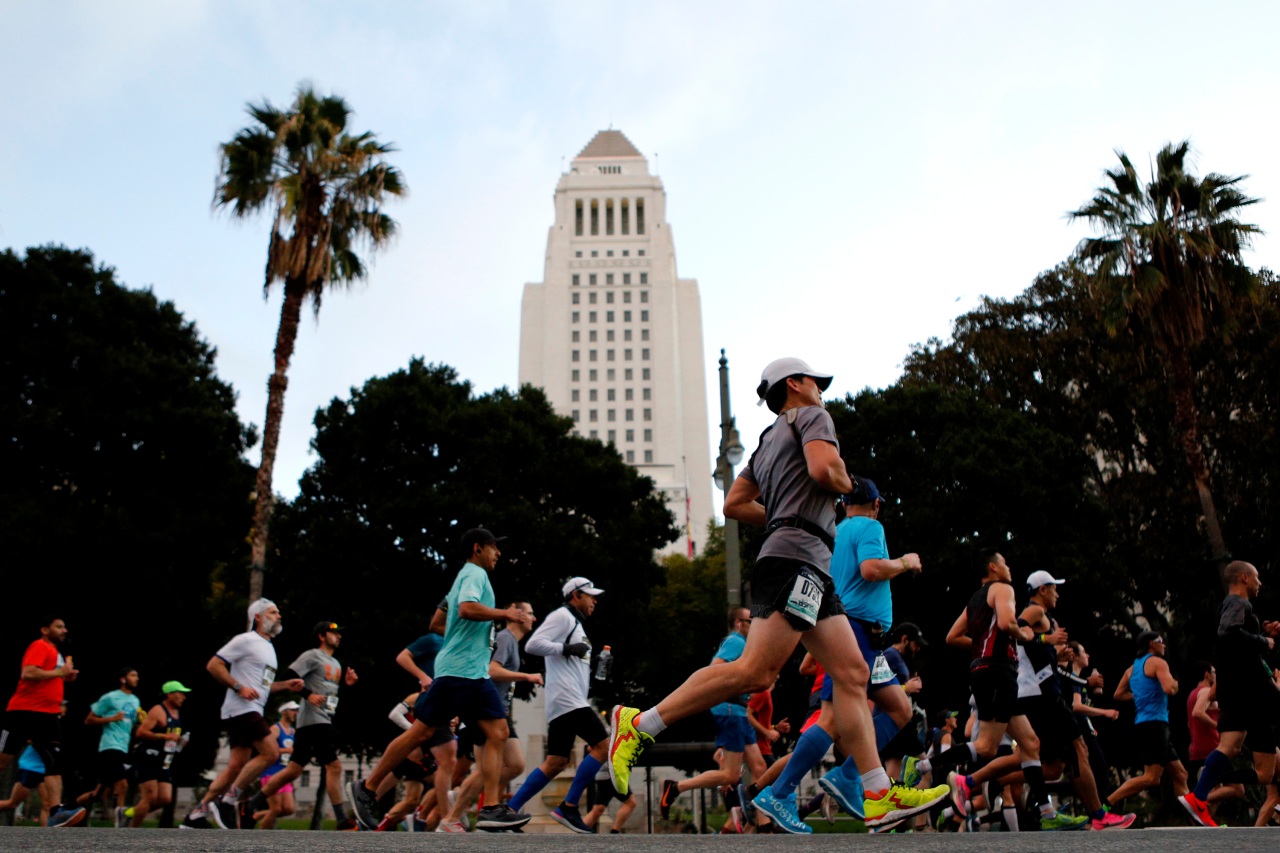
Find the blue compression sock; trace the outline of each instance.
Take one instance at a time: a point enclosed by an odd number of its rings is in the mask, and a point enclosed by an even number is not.
[[[821,761],[833,742],[831,736],[818,725],[812,725],[801,736],[788,763],[772,786],[774,796],[784,800],[793,793],[804,776]]]
[[[586,787],[593,782],[598,771],[603,764],[588,753],[581,762],[565,798],[565,802],[572,806],[577,806]]]
[[[876,741],[877,751],[882,751],[901,729],[890,715],[877,709],[873,714],[872,720],[876,735]]]
[[[1228,772],[1233,768],[1230,759],[1215,748],[1206,758],[1195,789],[1195,796],[1205,803],[1210,793],[1217,785],[1223,774]]]
[[[510,798],[509,805],[513,810],[518,811],[530,799],[547,785],[550,780],[539,766],[531,772],[517,793]]]

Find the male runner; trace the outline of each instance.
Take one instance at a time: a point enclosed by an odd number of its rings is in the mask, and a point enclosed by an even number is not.
[[[742,694],[711,708],[716,728],[715,746],[723,753],[723,761],[719,769],[707,771],[689,779],[665,780],[660,799],[660,811],[663,819],[669,819],[671,808],[678,796],[685,791],[726,786],[736,788],[740,783],[744,751],[748,744],[755,744],[755,735],[748,718],[747,707],[750,697]],[[731,608],[728,612],[729,633],[723,640],[712,658],[711,665],[727,664],[741,657],[752,621],[749,608]]]
[[[494,619],[518,620],[524,616],[518,608],[494,609],[494,594],[489,578],[500,556],[499,539],[486,529],[474,527],[463,535],[460,546],[468,561],[459,571],[447,597],[447,618],[444,644],[435,661],[436,678],[415,703],[413,726],[390,743],[378,764],[366,779],[351,782],[351,801],[358,821],[365,829],[375,829],[379,823],[376,792],[380,782],[417,748],[425,743],[455,716],[478,728],[476,741],[483,739],[480,760],[485,783],[484,794],[486,805],[479,811],[477,828],[487,830],[511,830],[523,826],[531,818],[499,803],[499,777],[508,728],[500,697],[488,674]]]
[[[831,577],[864,661],[874,664],[866,691],[882,714],[873,715],[872,722],[878,754],[912,718],[911,704],[903,687],[880,653],[883,637],[894,623],[890,579],[908,572],[922,572],[920,555],[912,552],[890,560],[883,527],[877,518],[884,502],[874,482],[864,477],[852,477],[852,489],[840,497],[846,517],[837,528],[831,562]],[[801,735],[788,765],[771,788],[774,803],[785,801],[795,790],[802,778],[819,764],[837,738],[834,722],[833,683],[829,671],[821,692],[823,712],[818,721]],[[819,785],[847,814],[862,820],[864,795],[858,767],[852,753],[843,763],[823,776]],[[765,812],[782,822],[768,807]]]
[[[1276,722],[1280,717],[1280,696],[1264,658],[1275,646],[1275,638],[1280,635],[1280,621],[1259,622],[1250,602],[1260,592],[1261,584],[1257,567],[1243,561],[1232,561],[1223,571],[1229,589],[1221,608],[1218,630],[1217,682],[1219,744],[1206,758],[1194,792],[1180,797],[1180,802],[1202,826],[1216,826],[1208,810],[1208,797],[1215,787],[1231,778],[1231,759],[1240,753],[1248,734],[1258,784],[1272,784],[1276,770]]]
[[[207,662],[206,668],[215,681],[227,688],[221,710],[230,749],[230,760],[211,785],[202,799],[184,820],[182,828],[208,828],[209,823],[221,829],[237,828],[238,823],[238,800],[242,790],[235,783],[242,773],[245,779],[254,779],[278,759],[278,747],[262,714],[269,695],[281,691],[301,691],[304,687],[302,679],[276,680],[277,658],[272,641],[282,632],[282,616],[274,602],[261,597],[248,606],[249,630],[234,637]]]
[[[801,639],[833,679],[837,729],[861,771],[867,797],[863,808],[869,826],[891,824],[928,808],[944,796],[945,790],[919,791],[893,784],[877,757],[866,694],[869,671],[839,601],[829,571],[835,532],[834,498],[853,489],[839,450],[833,422],[822,406],[821,395],[833,377],[815,371],[798,358],[783,358],[766,365],[756,394],[779,417],[761,436],[759,446],[731,487],[724,506],[725,516],[767,528],[754,578],[753,630],[741,657],[732,663],[702,668],[655,707],[645,711],[618,706],[611,713],[610,769],[615,788],[624,795],[629,791],[630,772],[643,749],[669,724],[736,696],[769,688]],[[770,807],[769,814],[786,815],[785,832],[811,832],[788,803]]]
[[[1115,691],[1114,698],[1118,701],[1133,701],[1135,705],[1134,738],[1139,759],[1144,767],[1144,773],[1127,780],[1109,796],[1108,801],[1114,807],[1121,805],[1125,798],[1148,788],[1160,786],[1164,772],[1169,772],[1174,793],[1184,805],[1188,791],[1186,770],[1170,740],[1168,717],[1168,697],[1177,694],[1179,686],[1165,658],[1166,644],[1158,632],[1146,631],[1139,634],[1136,642],[1138,656],[1132,666],[1125,671]]]
[[[123,828],[126,823],[125,815],[129,784],[129,751],[141,704],[135,693],[139,683],[139,675],[136,669],[126,667],[119,674],[119,688],[105,694],[92,704],[84,725],[102,726],[98,754],[98,785],[88,796],[89,804],[100,795],[106,804],[110,792],[115,794],[114,818],[116,828]]]
[[[288,701],[278,706],[279,719],[270,729],[271,736],[275,739],[279,752],[277,761],[263,771],[258,781],[264,786],[289,766],[294,747],[297,721],[301,706],[297,701]],[[264,808],[255,808],[252,815],[246,815],[242,806],[240,818],[240,828],[257,828],[265,830],[274,829],[279,818],[294,814],[296,810],[293,784],[289,783],[278,787],[270,796],[257,801],[254,805],[264,804]]]
[[[57,648],[67,638],[68,630],[63,618],[47,617],[39,625],[40,637],[31,643],[23,655],[19,682],[7,705],[3,728],[0,732],[0,772],[4,771],[30,744],[42,762],[51,805],[48,826],[75,826],[85,819],[86,809],[78,807],[64,808],[61,801],[62,791],[60,763],[61,743],[61,717],[65,682],[74,681],[78,674],[71,657],[63,658]]]
[[[435,659],[444,643],[442,635],[434,632],[430,632],[417,638],[398,654],[395,660],[398,665],[417,679],[420,690],[426,690],[430,685],[433,678],[429,671],[433,669]]]
[[[562,825],[579,834],[591,834],[591,829],[583,822],[579,808],[580,797],[592,783],[607,755],[608,730],[588,700],[591,671],[591,645],[581,621],[592,614],[603,590],[596,588],[586,577],[572,577],[562,587],[563,605],[549,614],[526,641],[526,653],[543,657],[546,665],[546,712],[548,720],[546,755],[541,765],[533,770],[510,801],[511,807],[518,810],[566,767],[577,737],[581,737],[589,747],[579,765],[564,800],[552,811],[551,817]]]
[[[1073,817],[1058,812],[1050,800],[1041,763],[1039,738],[1025,715],[1017,709],[1018,687],[1016,643],[1046,641],[1045,637],[1037,637],[1030,627],[1020,625],[1016,613],[1011,571],[1002,554],[990,549],[983,553],[984,580],[948,633],[947,644],[971,651],[970,685],[976,703],[979,732],[971,743],[951,748],[940,755],[917,763],[920,772],[936,772],[981,759],[985,762],[995,758],[1006,729],[1017,743],[1021,767],[1030,791],[1029,802],[1040,810],[1042,830],[1069,830],[1083,828],[1089,819],[1085,816]],[[952,784],[954,807],[963,816],[966,811],[968,777],[956,776]]]
[[[140,828],[150,812],[168,805],[173,800],[172,763],[189,739],[189,734],[183,727],[180,712],[190,690],[178,681],[172,680],[164,683],[161,688],[163,700],[151,708],[135,733],[136,741],[133,764],[139,789],[138,799],[132,809],[131,824],[133,828]]]
[[[253,828],[253,812],[268,809],[268,798],[300,776],[307,765],[313,760],[324,769],[325,786],[333,807],[338,831],[355,831],[359,828],[343,800],[343,770],[338,756],[332,720],[338,706],[340,685],[353,686],[359,678],[351,667],[344,669],[334,655],[341,642],[343,629],[336,622],[322,621],[314,626],[313,633],[319,640],[317,647],[303,652],[288,668],[289,674],[303,681],[303,699],[298,716],[293,749],[286,767],[271,778],[254,798],[240,807],[241,828]],[[240,787],[246,787],[254,779],[242,772],[236,783]]]

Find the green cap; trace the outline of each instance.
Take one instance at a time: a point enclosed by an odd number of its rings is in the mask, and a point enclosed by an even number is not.
[[[163,683],[161,689],[162,693],[166,695],[177,692],[184,693],[188,693],[192,691],[183,685],[180,681],[174,680]]]

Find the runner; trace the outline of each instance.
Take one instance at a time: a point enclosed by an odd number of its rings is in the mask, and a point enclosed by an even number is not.
[[[301,691],[304,685],[301,679],[276,680],[277,659],[272,640],[282,632],[282,616],[275,603],[262,597],[248,606],[249,630],[234,637],[208,661],[206,668],[215,681],[227,688],[221,711],[230,750],[230,759],[201,800],[183,821],[182,829],[210,828],[232,829],[238,826],[238,800],[242,790],[234,784],[243,771],[245,779],[254,779],[279,758],[278,747],[263,716],[263,711],[270,694],[282,691]]]
[[[279,718],[270,731],[279,749],[279,759],[264,771],[259,781],[265,787],[273,777],[282,772],[289,766],[295,743],[297,721],[301,706],[297,701],[288,701],[278,708]],[[250,821],[246,821],[242,812],[241,819],[241,828],[251,828],[254,822],[258,828],[266,830],[275,828],[278,818],[294,814],[296,810],[293,784],[290,782],[275,788],[271,795],[264,797],[265,808],[255,810]]]
[[[613,786],[607,766],[602,765],[597,773],[594,785],[590,792],[591,809],[583,818],[585,824],[594,832],[598,832],[601,818],[605,815],[610,801],[617,800],[620,804],[615,814],[609,834],[623,834],[624,827],[637,805],[635,794],[620,795]]]
[[[484,528],[473,528],[463,535],[460,546],[468,561],[460,570],[447,597],[447,613],[444,645],[436,659],[436,677],[429,688],[416,700],[412,727],[390,743],[378,764],[366,779],[351,782],[351,801],[360,825],[373,830],[379,823],[376,793],[379,785],[402,761],[457,715],[477,727],[476,740],[483,739],[480,761],[484,778],[485,805],[478,814],[477,828],[489,830],[517,829],[531,818],[499,803],[500,767],[509,731],[501,700],[488,672],[494,619],[519,620],[524,614],[515,607],[497,611],[488,574],[495,569],[500,554],[498,538]]]
[[[164,699],[152,708],[137,729],[133,765],[139,789],[138,800],[130,811],[132,828],[140,828],[150,812],[164,807],[173,801],[172,763],[189,740],[190,735],[183,727],[180,712],[190,690],[178,681],[172,680],[164,683],[160,689]]]
[[[1223,570],[1228,592],[1222,605],[1218,629],[1217,684],[1219,744],[1206,758],[1194,792],[1179,799],[1196,821],[1204,826],[1216,826],[1208,811],[1208,799],[1214,788],[1230,778],[1231,760],[1241,752],[1248,734],[1258,784],[1272,784],[1276,768],[1277,743],[1275,725],[1280,716],[1280,696],[1270,670],[1263,658],[1275,647],[1275,638],[1280,635],[1280,621],[1259,622],[1250,602],[1261,590],[1261,582],[1256,567],[1244,561],[1233,561]]]
[[[123,828],[127,822],[126,813],[129,784],[129,753],[134,728],[137,724],[141,704],[135,693],[139,683],[139,675],[136,669],[127,667],[118,674],[119,688],[105,694],[92,704],[84,725],[101,726],[102,730],[99,741],[97,786],[80,798],[87,806],[100,796],[105,806],[110,795],[114,794],[115,804],[113,814],[116,828]]]
[[[1115,709],[1096,707],[1093,703],[1093,693],[1102,693],[1103,675],[1092,668],[1087,650],[1077,640],[1071,640],[1059,649],[1059,677],[1065,689],[1071,693],[1072,711],[1088,752],[1088,760],[1100,796],[1110,794],[1105,788],[1110,786],[1110,767],[1103,751],[1093,719],[1119,720],[1119,712]]]
[[[1220,711],[1216,697],[1216,670],[1211,662],[1201,660],[1193,664],[1193,675],[1199,675],[1197,684],[1188,694],[1187,715],[1190,740],[1186,765],[1190,785],[1197,783],[1206,758],[1219,744],[1218,722]],[[1244,797],[1246,792],[1243,784],[1236,782],[1217,786],[1209,795],[1206,801],[1212,806],[1226,799]]]
[[[617,705],[611,714],[610,765],[614,787],[622,794],[629,792],[630,772],[643,750],[667,725],[741,694],[768,689],[801,638],[834,680],[836,727],[862,772],[867,823],[872,826],[889,824],[926,809],[946,794],[943,790],[919,792],[891,783],[877,756],[866,695],[869,670],[842,610],[829,571],[835,532],[834,497],[853,489],[839,450],[833,422],[822,406],[821,393],[830,385],[831,375],[816,372],[798,358],[783,358],[766,365],[756,393],[778,418],[762,435],[759,446],[731,487],[724,504],[725,516],[767,528],[754,575],[753,631],[741,657],[732,663],[702,668],[655,707],[644,711]],[[784,831],[804,833],[813,831],[797,817],[794,802],[777,800],[768,789],[756,796],[755,805],[786,820]]]
[[[288,674],[303,681],[303,701],[297,717],[297,725],[292,753],[285,768],[273,776],[250,802],[240,805],[241,828],[254,828],[254,812],[269,809],[268,798],[299,777],[312,760],[323,769],[326,790],[330,799],[339,831],[356,831],[358,827],[343,798],[343,768],[338,756],[332,719],[338,707],[340,685],[354,686],[359,678],[355,670],[347,666],[345,670],[334,655],[341,643],[343,630],[336,622],[322,621],[313,626],[313,635],[319,639],[318,646],[302,653],[288,668]],[[237,786],[247,786],[252,778],[243,772],[237,780]]]
[[[1122,805],[1125,798],[1161,784],[1162,776],[1167,770],[1175,794],[1185,806],[1188,792],[1186,771],[1171,742],[1168,721],[1168,698],[1178,693],[1178,684],[1165,659],[1166,645],[1161,635],[1152,630],[1139,634],[1136,644],[1138,657],[1122,676],[1114,695],[1115,701],[1133,701],[1135,705],[1134,739],[1138,758],[1144,768],[1143,774],[1128,779],[1108,797],[1108,802],[1113,808]],[[1203,815],[1208,816],[1207,805]]]
[[[541,626],[526,641],[526,653],[544,657],[546,666],[546,709],[548,729],[545,761],[530,773],[509,804],[517,811],[565,768],[577,738],[581,737],[587,745],[587,751],[579,765],[564,800],[551,812],[551,817],[562,825],[581,835],[592,831],[583,821],[578,807],[581,796],[592,783],[607,755],[608,730],[588,700],[591,671],[591,645],[581,621],[591,616],[603,591],[597,588],[586,577],[572,577],[562,587],[563,605],[546,616]]]
[[[60,762],[61,746],[61,716],[63,712],[64,683],[74,681],[78,674],[71,657],[63,658],[57,648],[67,638],[68,630],[63,618],[50,616],[38,624],[40,637],[32,642],[23,655],[19,682],[7,705],[3,728],[0,732],[0,772],[4,771],[30,744],[42,762],[51,805],[48,826],[74,826],[84,821],[87,811],[80,807],[64,807],[61,801],[62,787]]]
[[[773,693],[777,682],[770,689],[753,694],[747,706],[748,720],[756,734],[756,742],[766,768],[772,766],[778,759],[772,749],[780,737],[789,733],[791,729],[789,721],[785,718],[774,724],[773,719],[774,712]],[[760,777],[756,776],[753,781],[758,782]]]

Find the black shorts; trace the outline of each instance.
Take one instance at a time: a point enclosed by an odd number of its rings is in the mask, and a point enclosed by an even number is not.
[[[1250,689],[1243,684],[1238,686],[1228,683],[1226,691],[1220,679],[1217,695],[1219,705],[1218,732],[1244,731],[1248,733],[1247,743],[1251,752],[1273,752],[1277,744],[1274,726],[1280,715],[1280,696],[1272,685],[1261,683]]]
[[[581,737],[589,748],[609,739],[609,733],[601,717],[589,707],[582,707],[559,716],[548,722],[548,734],[545,751],[548,756],[568,757],[571,753],[576,737]]]
[[[133,757],[133,769],[135,780],[139,783],[154,781],[165,783],[172,783],[172,776],[171,769],[166,766],[166,760],[171,758],[171,754],[164,753],[162,747],[148,747],[135,750]]]
[[[319,765],[327,765],[338,760],[333,724],[320,723],[297,728],[294,737],[294,747],[289,761],[304,767],[313,760]]]
[[[415,718],[432,728],[447,727],[454,716],[471,726],[481,720],[505,719],[507,715],[503,708],[499,693],[490,678],[469,679],[452,676],[441,676],[433,681],[429,688],[418,697],[414,709]],[[484,742],[482,737],[474,742]]]
[[[1136,753],[1139,762],[1142,766],[1163,765],[1178,761],[1179,757],[1170,740],[1170,730],[1167,722],[1149,721],[1135,724],[1133,728],[1133,735]]]
[[[446,724],[446,725],[435,727],[431,736],[422,745],[422,750],[427,753],[436,747],[447,744],[456,739],[452,728]]]
[[[817,620],[838,616],[843,616],[845,612],[837,594],[830,575],[803,561],[780,557],[764,557],[757,560],[751,582],[753,599],[758,602],[750,607],[753,617],[765,619],[776,612],[783,612],[794,629],[806,632],[811,626],[797,617],[785,612],[785,605],[803,569],[815,574],[822,584],[822,598],[817,611]]]
[[[399,763],[392,772],[399,780],[423,783],[434,771],[434,761],[427,756],[421,761],[406,759]]]
[[[97,758],[97,781],[104,785],[112,785],[117,782],[128,777],[130,766],[127,753],[120,750],[108,749],[110,750],[99,750]]]
[[[607,806],[612,800],[616,800],[620,803],[624,803],[630,798],[630,794],[625,796],[618,793],[609,778],[601,780],[596,780],[591,789],[590,804],[592,808],[599,806]]]
[[[223,720],[228,740],[230,748],[251,747],[257,742],[270,737],[270,727],[259,712],[249,712]]]
[[[55,713],[16,710],[7,712],[4,718],[4,727],[0,731],[0,753],[15,756],[20,755],[29,743],[40,756],[45,765],[47,775],[60,775],[61,734],[61,717]]]
[[[1040,760],[1048,762],[1059,760],[1070,761],[1075,757],[1074,739],[1081,736],[1074,715],[1057,696],[1042,696],[1019,698],[1016,707],[1017,714],[1026,716],[1040,742]]]
[[[1018,699],[1016,670],[1011,667],[981,666],[970,670],[970,684],[980,722],[1008,723],[1015,714]]]

